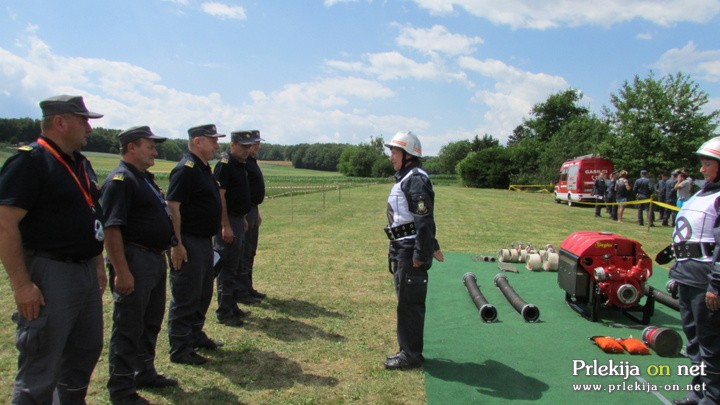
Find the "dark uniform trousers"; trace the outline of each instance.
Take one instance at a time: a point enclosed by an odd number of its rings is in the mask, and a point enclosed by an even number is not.
[[[129,396],[136,391],[134,382],[136,373],[138,379],[153,380],[157,375],[154,364],[157,337],[161,328],[165,310],[166,290],[166,259],[163,254],[125,243],[125,256],[134,279],[134,292],[128,295],[123,295],[113,292],[114,307],[112,332],[109,349],[109,379],[107,385],[111,398],[121,398]],[[114,276],[113,267],[109,265],[111,281]]]
[[[425,264],[415,269],[412,264],[414,245],[414,239],[403,240],[391,242],[390,256],[391,266],[394,270],[394,282],[397,298],[397,336],[400,351],[411,361],[423,361],[422,353],[424,344],[423,338],[426,306],[426,299],[428,283],[428,272],[431,262]]]
[[[705,294],[707,290],[679,283],[679,304],[682,324],[687,340],[686,352],[693,365],[699,365],[701,361],[705,363],[705,375],[694,376],[691,382],[692,386],[700,386],[699,384],[705,383],[705,391],[689,391],[687,397],[698,400],[700,404],[720,404],[720,364],[717,359],[720,352],[720,311],[710,311],[705,304]]]
[[[253,274],[254,260],[257,249],[259,237],[259,213],[258,206],[253,204],[250,210],[246,215],[246,220],[248,223],[248,229],[245,233],[245,237],[243,249],[243,257],[238,279],[238,290],[236,294],[236,298],[244,297],[250,294],[253,289],[253,282],[252,278]]]
[[[26,257],[25,261],[32,280],[42,292],[45,302],[38,318],[30,321],[16,313],[13,317],[17,324],[16,345],[19,351],[17,375],[13,391],[13,404],[51,404],[54,396],[56,401],[63,404],[83,404],[93,370],[101,353],[103,341],[103,313],[95,260],[89,260],[82,263],[58,261],[40,256]]]
[[[243,245],[245,234],[243,217],[230,215],[229,220],[235,237],[230,244],[223,241],[220,235],[214,237],[214,247],[218,250],[222,260],[221,268],[217,276],[218,309],[216,311],[217,317],[226,317],[234,315],[236,306],[235,297],[238,287],[239,275],[242,267],[243,249]]]
[[[212,300],[214,272],[213,267],[213,253],[212,238],[206,238],[183,234],[182,238],[183,244],[187,252],[188,261],[184,263],[179,271],[171,269],[170,280],[172,295],[168,317],[168,327],[171,357],[179,356],[194,350],[200,342],[208,338],[203,331],[206,314]]]

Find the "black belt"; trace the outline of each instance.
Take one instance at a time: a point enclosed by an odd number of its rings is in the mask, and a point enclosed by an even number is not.
[[[413,222],[405,224],[394,227],[389,227],[384,228],[385,233],[390,240],[395,240],[404,237],[411,236],[416,234],[415,224]]]
[[[715,243],[703,242],[700,243],[694,242],[688,243],[677,243],[672,245],[672,249],[676,259],[695,258],[712,257],[715,246]]]
[[[24,251],[25,255],[32,257],[40,257],[56,261],[61,261],[61,262],[82,264],[86,263],[93,258],[82,259],[78,259],[67,256],[62,254],[56,253],[35,249],[25,249]]]
[[[159,255],[164,255],[166,251],[165,249],[160,249],[148,247],[137,243],[131,242],[128,241],[127,244],[138,248],[144,251],[150,252]]]

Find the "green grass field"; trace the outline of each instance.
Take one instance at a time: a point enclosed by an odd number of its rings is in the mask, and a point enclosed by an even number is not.
[[[211,306],[206,327],[207,334],[228,344],[219,352],[204,352],[212,360],[203,367],[180,366],[169,362],[166,329],[160,333],[157,363],[159,371],[180,379],[180,387],[163,391],[146,391],[142,394],[158,404],[335,404],[344,403],[421,404],[426,402],[422,371],[388,372],[381,367],[385,355],[395,350],[395,299],[391,278],[387,271],[387,240],[382,230],[386,220],[385,209],[389,184],[365,184],[360,186],[268,199],[261,205],[262,224],[254,277],[257,288],[270,296],[261,304],[250,308],[252,313],[243,328],[230,328],[218,324],[212,315],[217,303]],[[555,204],[550,194],[477,189],[441,185],[436,187],[436,218],[439,240],[444,251],[478,254],[490,254],[517,241],[558,246],[565,237],[577,230],[598,230],[615,232],[640,241],[647,252],[653,255],[670,242],[671,228],[642,228],[634,223],[634,210],[626,210],[626,223],[618,224],[604,218],[594,218],[592,209]],[[8,402],[15,372],[17,352],[14,347],[14,326],[10,320],[15,305],[7,281],[4,277],[0,283],[0,382],[0,402]],[[299,186],[314,186],[338,174],[297,172],[290,168],[263,165],[269,185],[273,185],[273,176],[284,177],[283,183]],[[91,405],[109,403],[105,385],[107,377],[107,354],[105,350],[94,373],[88,401]],[[111,298],[105,293],[105,340],[109,339]],[[111,159],[101,164],[91,155],[97,171],[114,167]],[[159,161],[156,170],[168,167]]]

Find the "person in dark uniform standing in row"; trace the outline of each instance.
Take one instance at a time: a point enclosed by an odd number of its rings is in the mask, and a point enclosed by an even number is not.
[[[389,195],[387,208],[388,226],[385,230],[390,241],[389,256],[389,268],[394,277],[394,282],[397,298],[397,337],[400,351],[387,357],[384,365],[386,369],[408,369],[420,367],[424,364],[423,352],[425,311],[428,277],[428,271],[432,265],[433,257],[440,261],[445,260],[435,237],[436,229],[434,219],[434,193],[432,184],[426,172],[420,168],[420,160],[422,153],[420,141],[411,131],[397,133],[385,146],[391,149],[390,160],[396,172],[394,176],[396,182]]]
[[[720,267],[720,165],[720,137],[715,137],[703,144],[696,152],[701,164],[700,171],[706,181],[702,189],[683,204],[676,218],[672,245],[676,262],[671,266],[669,276],[678,283],[679,307],[682,327],[687,339],[686,354],[694,366],[704,365],[705,372],[693,377],[688,387],[696,388],[688,391],[686,398],[674,401],[675,404],[687,405],[702,404],[707,405],[720,403]]]
[[[214,175],[219,184],[222,209],[220,234],[216,235],[214,243],[222,258],[220,270],[217,277],[217,286],[218,308],[216,312],[217,318],[220,323],[231,326],[240,326],[244,323],[241,318],[248,313],[238,308],[235,297],[239,275],[242,268],[244,238],[247,227],[245,216],[250,210],[250,192],[245,165],[245,161],[254,142],[250,131],[237,131],[231,133],[231,139],[229,156],[222,158],[215,166]]]
[[[0,257],[8,274],[17,308],[13,318],[17,325],[18,372],[14,383],[12,404],[84,404],[92,373],[101,353],[103,341],[102,295],[107,283],[102,257],[104,235],[96,176],[89,162],[79,151],[87,142],[86,137],[93,131],[88,121],[103,115],[88,111],[81,96],[60,95],[39,102],[43,116],[41,123],[42,134],[34,143],[20,148],[18,153],[7,160],[0,173]]]
[[[240,274],[240,287],[236,297],[239,302],[247,304],[254,304],[266,297],[266,294],[260,292],[255,289],[253,283],[253,278],[254,260],[256,255],[259,238],[259,229],[262,223],[262,217],[260,213],[259,206],[264,201],[265,195],[265,188],[264,177],[257,161],[260,145],[263,140],[258,130],[251,131],[253,143],[245,165],[247,173],[250,189],[251,208],[246,217],[248,226],[245,236],[244,250],[242,266],[242,270]]]
[[[107,386],[112,404],[149,404],[147,400],[136,393],[137,388],[152,387],[158,388],[178,385],[177,380],[157,373],[154,364],[157,338],[161,328],[165,310],[167,265],[165,254],[173,239],[172,226],[167,205],[160,189],[148,169],[154,165],[157,154],[156,144],[165,141],[164,137],[156,136],[148,126],[131,127],[119,134],[121,162],[107,177],[101,190],[101,201],[105,215],[105,246],[109,262],[110,277],[114,303],[113,324],[109,350],[109,378]]]
[[[648,176],[648,172],[642,169],[640,173],[641,177],[634,182],[633,189],[637,200],[644,200],[649,198],[652,194],[654,186],[651,180]],[[649,212],[650,203],[638,204],[637,213],[638,224],[643,227],[644,223],[644,215],[647,210],[648,213],[648,218],[649,226],[654,226],[654,215]]]
[[[177,239],[177,245],[171,248],[171,267],[170,280],[172,297],[168,316],[171,362],[193,365],[204,364],[208,359],[196,352],[197,348],[217,349],[222,343],[210,339],[203,330],[207,311],[212,300],[214,275],[212,238],[219,231],[222,209],[219,188],[208,162],[214,157],[218,147],[218,138],[226,136],[218,133],[215,125],[207,124],[188,129],[189,138],[188,147],[189,151],[171,171],[167,199],[171,214],[174,233]]]

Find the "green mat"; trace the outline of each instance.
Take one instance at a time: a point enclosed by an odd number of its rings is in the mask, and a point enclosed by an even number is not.
[[[550,403],[666,403],[683,397],[691,376],[679,375],[690,362],[682,356],[671,358],[658,356],[653,350],[652,355],[608,354],[603,352],[588,339],[594,335],[611,336],[616,338],[641,337],[643,327],[616,311],[602,311],[600,321],[593,323],[572,310],[565,302],[565,292],[557,284],[557,272],[530,272],[517,263],[518,274],[505,272],[510,284],[525,301],[538,307],[540,311],[539,322],[526,323],[493,283],[494,278],[500,271],[496,262],[479,261],[479,255],[461,254],[447,254],[445,263],[435,263],[430,273],[425,332],[425,378],[428,404],[448,404],[529,402]],[[473,272],[482,293],[498,312],[497,322],[488,323],[482,321],[462,282],[462,276],[468,272]],[[650,325],[675,329],[682,337],[678,312],[656,302]],[[667,279],[667,271],[657,266],[649,284],[663,290]],[[610,367],[604,373],[600,366]]]

